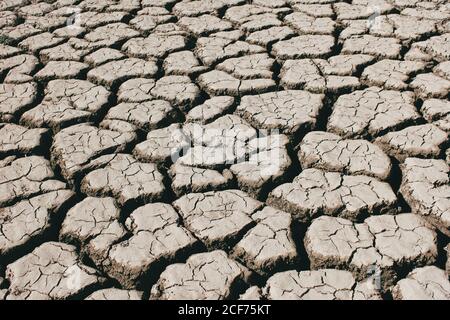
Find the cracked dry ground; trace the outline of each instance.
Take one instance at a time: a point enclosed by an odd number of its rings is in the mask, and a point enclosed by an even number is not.
[[[450,300],[450,141],[450,3],[443,0],[55,0],[1,0],[0,13],[0,299],[445,299]]]

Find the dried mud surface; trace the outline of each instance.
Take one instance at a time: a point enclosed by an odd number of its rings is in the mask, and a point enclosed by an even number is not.
[[[450,300],[450,148],[450,3],[445,0],[69,0],[1,0],[0,5],[0,300],[47,299],[129,300],[152,299],[439,299]]]

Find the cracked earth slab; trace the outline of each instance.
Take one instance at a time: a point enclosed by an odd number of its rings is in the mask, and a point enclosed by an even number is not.
[[[248,149],[256,151],[250,154],[247,160],[236,164],[231,165],[230,169],[237,179],[238,185],[241,189],[247,192],[252,196],[258,199],[263,197],[271,185],[278,184],[283,181],[292,165],[292,161],[288,153],[287,146],[290,143],[288,137],[284,135],[267,135],[267,136],[252,139],[248,145]]]
[[[427,265],[434,263],[437,256],[437,234],[418,216],[413,214],[405,213],[397,215],[384,215],[368,217],[363,223],[353,223],[348,220],[340,218],[323,216],[314,220],[305,235],[304,243],[313,268],[316,269],[326,267],[346,268],[352,271],[358,279],[364,279],[374,267],[379,270],[384,291],[396,281],[396,271],[401,268]]]
[[[166,163],[176,160],[178,156],[180,156],[182,152],[190,147],[190,140],[184,133],[180,125],[178,124],[173,124],[167,127],[150,131],[147,135],[146,140],[136,145],[133,151],[134,156],[138,159],[145,162]]]
[[[202,104],[197,106],[189,111],[185,119],[189,122],[194,122],[199,123],[206,124],[215,120],[229,111],[233,106],[235,101],[233,97],[229,96],[218,96],[207,100]]]
[[[48,135],[48,130],[44,128],[29,129],[20,125],[10,124],[0,125],[0,156],[15,155],[23,155],[35,153],[38,153],[41,148],[41,146],[45,144],[45,140]]]
[[[263,78],[250,80],[246,79],[242,80],[223,71],[216,70],[203,74],[199,78],[199,85],[208,93],[213,96],[220,95],[226,95],[237,96],[254,93],[263,93],[275,88],[275,82],[271,79],[265,79]]]
[[[150,101],[146,101],[141,103],[121,103],[109,109],[103,121],[114,120],[118,120],[127,122],[143,130],[148,131],[161,127],[166,123],[170,123],[175,116],[175,111],[169,102],[162,100],[154,100]]]
[[[294,13],[287,15],[284,19],[285,22],[295,30],[301,34],[329,35],[331,35],[335,32],[336,24],[337,23],[328,17],[313,17],[304,13],[294,12]]]
[[[261,53],[265,51],[263,47],[257,45],[253,45],[243,41],[225,38],[226,37],[215,36],[217,37],[203,37],[198,39],[196,45],[195,52],[204,65],[209,66],[217,63],[229,58],[238,57],[244,54],[252,54]]]
[[[125,290],[114,288],[110,288],[108,289],[104,289],[96,291],[89,295],[85,300],[102,300],[111,301],[122,300],[120,301],[127,300],[142,300],[143,293],[141,291],[131,290]]]
[[[450,190],[449,181],[449,166],[444,160],[430,159],[407,158],[401,166],[402,174],[402,183],[400,189],[402,195],[411,208],[413,212],[423,216],[439,229],[446,235],[450,235],[450,207],[449,194]]]
[[[218,248],[225,249],[238,240],[254,223],[251,217],[252,213],[262,207],[262,203],[253,199],[243,192],[239,190],[227,190],[225,191],[213,191],[205,193],[194,193],[186,195],[176,200],[173,204],[183,219],[185,227],[189,230],[209,248],[214,249]]]
[[[112,245],[108,252],[107,257],[102,263],[108,274],[119,281],[126,288],[130,288],[143,285],[141,282],[143,276],[157,272],[165,266],[178,260],[189,252],[195,249],[198,241],[187,229],[180,225],[180,218],[177,213],[170,205],[161,203],[156,203],[143,206],[135,210],[125,222],[127,229],[132,232],[132,236],[126,240]]]
[[[103,85],[109,88],[116,86],[131,78],[146,77],[151,77],[155,75],[158,70],[156,63],[152,60],[148,61],[135,58],[129,58],[124,60],[112,61],[90,70],[87,74],[88,80],[98,84]]]
[[[222,95],[220,94],[235,96],[252,93],[263,92],[273,89],[276,85],[275,81],[272,79],[273,75],[272,69],[273,69],[275,60],[271,58],[266,54],[254,54],[236,58],[230,58],[221,63],[216,66],[216,70],[203,74],[198,79],[199,83],[210,95]]]
[[[393,59],[400,58],[401,45],[399,40],[395,38],[385,38],[377,37],[369,35],[365,35],[361,36],[354,36],[350,38],[345,40],[343,44],[342,53],[347,54],[366,54],[373,55],[379,58]]]
[[[119,51],[115,49],[107,48],[101,48],[89,54],[84,57],[84,61],[94,67],[96,67],[102,64],[116,60],[119,60],[125,57],[125,55]]]
[[[447,133],[436,126],[432,124],[426,124],[424,125],[412,126],[399,131],[387,133],[387,134],[376,139],[374,143],[380,146],[388,154],[394,157],[400,161],[404,161],[407,157],[435,158],[439,157],[441,153],[441,149],[450,141]]]
[[[102,156],[94,161],[91,165],[94,170],[88,173],[83,179],[81,183],[81,191],[91,196],[113,196],[122,206],[130,202],[148,202],[157,200],[163,198],[165,188],[162,175],[155,164],[151,163],[143,163],[138,161],[128,154],[122,154],[118,154]]]
[[[55,300],[67,299],[93,289],[106,280],[100,276],[96,270],[83,264],[77,255],[75,247],[67,244],[55,242],[47,242],[38,247],[31,253],[17,260],[13,263],[8,265],[6,269],[6,276],[10,283],[8,299],[13,300],[46,300],[50,299]],[[42,273],[40,269],[46,267],[46,272]]]
[[[272,8],[254,3],[255,4],[246,4],[240,7],[236,7],[230,8],[226,11],[224,18],[225,18],[238,25],[240,30],[248,32],[256,31],[274,26],[278,26],[282,25],[281,16],[291,11],[287,8]]]
[[[47,81],[57,79],[65,79],[76,78],[80,76],[82,72],[86,71],[88,69],[88,65],[86,64],[74,61],[50,61],[44,68],[37,73],[34,77],[37,81]]]
[[[119,101],[128,102],[142,102],[150,100],[163,99],[184,111],[186,111],[192,107],[200,97],[200,91],[197,85],[193,83],[189,77],[185,75],[171,75],[160,78],[157,82],[156,80],[144,78],[137,78],[126,81],[119,87],[118,96]]]
[[[186,151],[182,152],[175,160],[182,165],[209,169],[222,170],[229,166],[244,160],[246,156],[251,150],[250,140],[256,137],[256,130],[252,127],[243,119],[235,115],[225,115],[208,124],[188,123],[183,127],[183,132],[191,141],[192,147]]]
[[[286,26],[275,26],[273,27],[253,32],[247,36],[247,40],[249,43],[266,47],[270,46],[279,41],[286,40],[291,37],[295,35],[295,32],[290,28]]]
[[[88,81],[73,79],[71,80],[54,80],[49,82],[45,90],[45,96],[41,103],[34,108],[24,113],[21,117],[20,122],[31,127],[48,127],[56,131],[73,124],[93,120],[104,108],[108,102],[111,93],[102,86],[96,85]]]
[[[321,59],[313,59],[287,60],[283,65],[280,75],[281,80],[279,84],[288,89],[303,89],[317,93],[325,93],[323,92],[337,93],[359,88],[361,84],[358,78],[353,76],[359,70],[372,61],[373,57],[366,55],[341,55],[332,57],[327,60]]]
[[[69,209],[62,223],[59,235],[60,240],[80,246],[82,255],[88,255],[93,262],[100,266],[107,255],[111,246],[126,235],[126,231],[119,221],[120,215],[120,211],[113,198],[109,197],[102,198],[88,197]]]
[[[426,266],[428,267],[417,268],[408,274],[406,278],[399,281],[393,289],[393,298],[396,300],[446,300],[450,299],[450,283],[448,279],[448,275],[442,270],[434,266]]]
[[[257,136],[257,131],[247,122],[239,116],[232,114],[226,114],[207,124],[188,123],[183,126],[183,132],[190,138],[194,145],[200,145],[216,147],[223,145],[227,146],[231,144],[239,142],[246,143]],[[228,142],[227,139],[231,139]]]
[[[290,214],[270,207],[265,207],[264,209],[253,214],[252,219],[256,221],[257,225],[246,233],[233,249],[233,256],[240,260],[249,268],[265,275],[294,264],[299,258],[297,254],[296,246],[292,237],[292,232],[291,228],[292,220]]]
[[[412,76],[424,70],[427,65],[425,62],[415,61],[384,60],[383,60],[364,69],[364,71],[361,77],[369,86],[375,86],[384,87],[385,89],[400,90],[404,90],[408,89],[408,82]]]
[[[380,293],[368,282],[357,282],[352,274],[348,271],[332,269],[320,269],[313,271],[287,271],[278,273],[269,278],[265,286],[262,290],[262,295],[269,300],[381,300]]]
[[[63,44],[50,48],[41,50],[39,53],[40,58],[43,63],[47,63],[45,69],[39,71],[35,76],[36,79],[40,81],[46,81],[50,79],[61,78],[73,78],[82,76],[86,71],[88,67],[86,64],[79,62],[92,50],[75,48],[69,43],[63,43]]]
[[[65,189],[67,183],[57,180],[48,160],[39,156],[31,156],[29,157],[19,158],[13,161],[5,167],[0,168],[0,205],[3,206],[13,204],[18,201],[27,199],[36,195],[47,192]]]
[[[18,114],[26,110],[31,107],[36,99],[37,91],[37,87],[35,83],[25,83],[23,84],[0,84],[0,112],[1,120],[5,122],[10,122],[14,120],[17,120]]]
[[[370,214],[381,213],[396,213],[397,197],[389,184],[368,176],[362,175],[347,175],[337,172],[328,172],[318,169],[312,168],[303,170],[291,183],[283,184],[277,187],[269,194],[268,203],[273,206],[292,213],[295,218],[303,222],[307,222],[319,215],[337,215],[341,217],[353,220],[357,220]]]
[[[32,75],[38,67],[39,61],[35,56],[27,54],[19,54],[0,60],[0,73],[4,78],[3,82],[6,83],[15,83],[15,84],[31,82],[33,79]]]
[[[134,57],[141,58],[161,58],[167,55],[172,52],[181,50],[185,48],[187,44],[187,39],[180,35],[172,35],[168,36],[156,34],[157,35],[151,35],[145,38],[135,38],[128,41],[123,45],[123,50],[129,54]]]
[[[418,74],[410,84],[410,86],[420,97],[425,98],[444,98],[448,97],[450,89],[450,81],[444,78],[442,78],[432,73],[428,73],[424,74]]]
[[[325,58],[331,56],[335,43],[334,37],[327,35],[304,35],[277,42],[273,47],[272,54],[280,60],[307,58]]]
[[[336,171],[354,175],[362,174],[378,178],[378,179],[385,180],[389,178],[392,167],[389,157],[379,148],[375,145],[365,140],[353,140],[343,139],[339,136],[331,133],[316,131],[307,134],[303,139],[299,148],[299,159],[303,168],[314,168],[323,169],[327,171]]]
[[[167,75],[171,75],[190,76],[198,74],[203,72],[207,70],[206,66],[201,66],[199,61],[195,55],[190,51],[183,51],[179,52],[175,52],[168,55],[164,62],[164,69]]]
[[[217,300],[228,299],[236,295],[235,290],[243,283],[247,282],[251,274],[249,270],[237,262],[227,257],[226,253],[220,250],[217,250],[206,253],[201,253],[193,255],[187,260],[185,264],[175,264],[167,267],[151,290],[151,299],[164,299],[162,300],[184,299],[205,300],[210,299]]]
[[[414,96],[412,92],[406,91],[402,92],[390,90],[386,90],[376,87],[371,87],[367,89],[355,91],[352,93],[340,96],[334,105],[333,110],[327,125],[327,130],[347,138],[362,137],[375,137],[389,131],[401,128],[420,119],[420,115],[417,110],[414,104]]]
[[[450,37],[450,32],[442,35],[432,37],[429,39],[422,42],[416,42],[413,46],[431,55],[439,61],[444,61],[450,59],[450,46],[448,40]]]
[[[176,163],[170,168],[169,173],[172,178],[172,182],[171,186],[176,195],[179,196],[190,193],[196,193],[217,190],[227,189],[231,184],[233,177],[230,171],[226,169],[221,172],[220,171],[195,167],[186,166]]]
[[[130,133],[121,133],[108,130],[99,129],[91,125],[81,124],[61,130],[55,135],[52,147],[52,162],[60,167],[62,175],[68,180],[71,181],[77,173],[81,171],[91,161],[107,152],[122,151],[128,143],[135,139],[135,135]]]
[[[241,99],[241,103],[237,108],[236,113],[259,129],[278,129],[287,134],[295,134],[309,130],[315,127],[319,113],[323,105],[324,96],[320,94],[312,94],[308,92],[299,90],[288,90],[286,91],[274,92],[251,96],[245,96]]]
[[[40,242],[48,236],[52,229],[57,228],[58,221],[61,221],[64,211],[70,204],[75,195],[71,190],[63,189],[55,191],[51,191],[19,202],[13,205],[4,207],[0,209],[0,220],[1,224],[0,233],[0,256],[10,256],[21,250],[25,250],[32,245]]]

